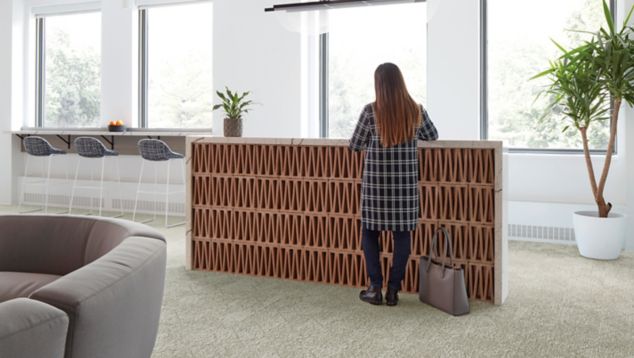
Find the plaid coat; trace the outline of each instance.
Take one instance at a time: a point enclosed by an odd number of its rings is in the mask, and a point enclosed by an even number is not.
[[[367,229],[374,230],[411,231],[415,229],[419,216],[418,164],[417,147],[417,140],[435,140],[439,137],[437,131],[425,109],[421,106],[423,117],[422,125],[417,130],[415,139],[386,149],[381,146],[375,122],[372,106],[368,104],[363,109],[350,142],[350,149],[357,151],[367,149],[364,165],[361,194],[362,225]]]

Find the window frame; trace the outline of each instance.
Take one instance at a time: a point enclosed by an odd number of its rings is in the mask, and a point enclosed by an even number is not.
[[[188,4],[210,2],[209,0],[187,0],[181,1],[168,0],[164,1],[159,1],[155,3],[151,1],[148,2],[142,1],[137,8],[138,14],[138,32],[137,36],[138,44],[138,78],[137,121],[137,125],[139,129],[151,131],[162,131],[183,130],[189,132],[214,132],[212,127],[191,128],[185,127],[162,127],[152,128],[148,126],[148,109],[149,103],[148,99],[149,69],[149,54],[148,50],[149,36],[149,21],[148,10],[152,8],[184,5]]]
[[[327,32],[319,35],[319,112],[320,110],[319,117],[320,122],[319,127],[319,134],[321,138],[328,138],[329,128],[329,95],[328,97],[329,89],[329,36]]]
[[[101,14],[101,9],[95,6],[95,3],[81,3],[74,6],[57,6],[45,7],[34,9],[33,17],[35,25],[35,49],[34,53],[35,57],[35,67],[34,76],[35,82],[34,87],[35,91],[34,96],[34,128],[58,129],[57,127],[47,126],[44,125],[46,116],[45,110],[46,88],[46,20],[48,17],[97,13]],[[76,129],[83,130],[93,129],[96,127],[66,127],[63,129],[70,130]]]
[[[35,128],[44,128],[44,112],[45,90],[45,42],[45,16],[36,16],[35,21],[36,27],[35,32],[36,36],[35,45],[35,122]]]
[[[147,128],[148,93],[148,29],[149,29],[148,24],[147,8],[143,7],[138,9],[138,122],[137,124],[138,128]]]
[[[480,140],[491,140],[489,137],[489,112],[488,107],[489,99],[488,82],[489,84],[488,57],[488,0],[480,0],[480,97]],[[559,148],[535,148],[509,147],[504,149],[511,153],[538,154],[562,154],[566,155],[573,154],[583,154],[583,149]],[[613,17],[613,21],[617,19],[617,11],[616,0],[609,0],[609,4]],[[589,149],[590,154],[597,155],[605,154],[608,151],[604,149]],[[613,154],[617,154],[618,142],[618,134],[613,149]]]

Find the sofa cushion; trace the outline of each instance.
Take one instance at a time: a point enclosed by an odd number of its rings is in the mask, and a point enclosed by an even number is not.
[[[62,311],[56,308],[38,301],[24,298],[19,298],[0,303],[0,357],[23,358],[63,358],[69,321],[68,316]]]
[[[23,297],[27,297],[36,290],[54,281],[60,277],[56,275],[34,273],[12,272],[0,272],[0,302],[7,301],[14,298]]]
[[[142,237],[130,237],[105,255],[91,263],[35,291],[29,298],[47,303],[66,312],[70,320],[70,327],[66,352],[72,352],[72,357],[95,357],[108,358],[131,357],[150,357],[155,343],[160,314],[163,292],[165,272],[166,246],[162,240]]]

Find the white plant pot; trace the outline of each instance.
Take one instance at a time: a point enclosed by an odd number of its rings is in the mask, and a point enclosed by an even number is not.
[[[578,211],[573,214],[573,222],[576,240],[579,252],[583,256],[589,258],[603,260],[612,260],[617,259],[623,249],[625,240],[626,222],[625,215],[616,213],[610,213],[607,218],[599,218],[597,212],[589,211]]]

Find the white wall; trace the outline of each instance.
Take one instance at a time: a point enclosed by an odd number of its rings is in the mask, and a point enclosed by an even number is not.
[[[248,113],[244,129],[244,136],[273,137],[299,137],[302,132],[302,122],[301,103],[302,99],[301,64],[302,41],[299,34],[285,30],[274,15],[264,12],[265,2],[257,0],[214,0],[213,46],[214,62],[214,87],[221,89],[225,86],[240,91],[251,90],[253,95],[253,100],[259,104],[254,106],[252,112]],[[222,134],[223,112],[215,111],[213,129],[215,134]]]
[[[101,88],[102,92],[101,109],[101,116],[105,121],[114,120],[123,120],[127,126],[132,126],[136,118],[136,66],[136,48],[137,38],[135,30],[136,18],[134,9],[128,5],[128,1],[102,1],[102,41]]]
[[[479,93],[480,56],[479,33],[479,0],[428,0],[428,38],[427,61],[427,85],[428,101],[427,106],[431,117],[438,129],[440,136],[444,139],[479,139],[480,98]]]

